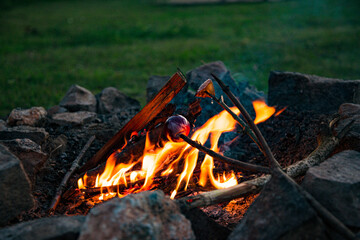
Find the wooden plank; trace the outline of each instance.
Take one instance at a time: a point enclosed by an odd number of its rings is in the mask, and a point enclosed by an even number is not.
[[[130,134],[135,131],[137,132],[143,129],[152,119],[156,117],[186,84],[186,80],[182,73],[178,71],[168,81],[165,85],[151,101],[138,113],[126,124],[118,131],[116,135],[111,139],[89,160],[78,172],[82,173],[94,167],[103,162],[117,149],[121,148],[125,142],[125,138],[129,138]]]

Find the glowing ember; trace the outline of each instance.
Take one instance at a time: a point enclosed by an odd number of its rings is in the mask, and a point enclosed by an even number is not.
[[[88,184],[88,177],[86,175],[78,180],[78,188],[81,189],[97,187],[104,188],[108,188],[108,193],[101,193],[98,200],[105,200],[117,196],[122,197],[129,193],[148,190],[154,188],[154,178],[160,176],[164,178],[170,176],[177,177],[177,183],[171,193],[171,198],[175,198],[177,193],[182,190],[186,190],[195,168],[197,164],[199,151],[189,145],[185,142],[169,140],[160,144],[163,147],[151,143],[149,135],[147,135],[142,157],[138,159],[132,159],[127,163],[122,163],[116,164],[116,156],[123,148],[113,153],[107,160],[105,168],[102,174],[98,174],[94,184]],[[210,137],[211,150],[219,152],[218,142],[222,133],[235,130],[236,122],[226,111],[222,112],[208,120],[203,126],[199,128],[192,134],[191,139],[198,142],[203,146]],[[218,189],[233,186],[237,184],[237,180],[234,172],[231,172],[214,175],[214,163],[212,157],[206,155],[201,165],[200,178],[198,184],[202,186],[210,185]],[[256,113],[255,123],[264,121],[275,113],[275,108],[269,107],[262,101],[255,101],[254,106]],[[108,187],[118,185],[127,187],[127,190],[115,193],[110,191]],[[235,106],[230,109],[237,115],[240,113]],[[132,187],[136,184],[136,188]],[[176,175],[177,171],[180,174]],[[177,169],[182,168],[182,170]]]

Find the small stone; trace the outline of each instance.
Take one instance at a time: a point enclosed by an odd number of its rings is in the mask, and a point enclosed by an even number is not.
[[[27,126],[16,126],[18,127],[6,128],[0,131],[0,140],[5,140],[22,139],[27,138],[31,140],[40,145],[45,142],[49,135],[48,132],[46,132],[44,128],[39,128]]]
[[[69,112],[59,113],[52,116],[52,121],[57,124],[62,125],[83,125],[90,122],[96,118],[97,114],[93,112],[80,111],[78,112]]]
[[[270,105],[287,106],[292,109],[302,111],[314,111],[320,113],[335,113],[338,109],[340,105],[347,102],[350,103],[354,102],[354,97],[357,93],[360,87],[360,80],[349,80],[333,79],[316,76],[290,72],[278,72],[274,71],[270,73],[269,80],[269,88],[268,99]]]
[[[10,114],[7,120],[7,124],[10,126],[17,126],[22,125],[35,126],[39,124],[41,120],[45,118],[47,114],[46,110],[42,107],[33,107],[29,109],[13,109]]]
[[[56,105],[52,107],[47,110],[49,116],[52,117],[54,114],[67,112],[68,110],[66,108],[62,107],[58,106],[60,105]]]
[[[16,139],[12,140],[6,140],[0,141],[3,145],[7,146],[10,151],[16,156],[17,156],[22,163],[24,169],[31,180],[34,180],[36,174],[41,168],[44,164],[48,158],[47,154],[41,151],[41,147],[30,139]]]
[[[72,112],[81,111],[86,111],[95,112],[96,110],[96,99],[94,95],[88,90],[80,86],[76,85],[72,85],[69,89],[64,97],[61,101],[59,105],[67,109]]]
[[[190,222],[181,214],[178,207],[175,202],[166,197],[163,192],[159,191],[150,192],[148,191],[136,194],[132,194],[120,199],[116,198],[106,202],[93,208],[87,216],[86,220],[82,228],[80,235],[79,240],[105,239],[131,239],[135,240],[168,239],[196,239],[192,231]]]
[[[340,120],[336,124],[334,130],[334,135],[336,136],[340,134],[344,129],[347,125],[353,122],[351,126],[341,140],[339,146],[336,150],[336,152],[340,152],[344,150],[349,150],[347,149],[353,150],[360,151],[360,104],[345,103],[340,106],[339,111]]]
[[[140,110],[140,103],[135,99],[129,97],[115,88],[113,87],[109,87],[104,89],[103,89],[101,93],[96,96],[98,100],[98,113],[103,114],[116,113],[121,112],[125,110],[127,111],[131,110],[138,111]]]
[[[42,240],[59,239],[76,240],[79,235],[80,229],[85,219],[85,216],[63,216],[59,217],[57,216],[55,217],[43,218],[17,224],[0,230],[0,239],[5,240]]]
[[[350,227],[360,228],[360,166],[360,152],[349,150],[334,155],[318,166],[313,167],[308,170],[305,176],[302,184],[305,190],[306,190],[311,194],[325,207],[341,221]]]
[[[0,226],[4,225],[9,221],[13,219],[18,216],[22,212],[28,210],[34,206],[34,201],[30,189],[30,184],[28,179],[19,160],[14,155],[10,153],[6,147],[0,144],[0,217]]]
[[[257,199],[253,203],[228,238],[229,240],[246,239],[251,239],[255,240],[260,239],[332,239],[330,230],[326,228],[323,222],[317,215],[315,210],[310,206],[308,202],[302,194],[282,176],[272,176],[271,180],[267,183]]]

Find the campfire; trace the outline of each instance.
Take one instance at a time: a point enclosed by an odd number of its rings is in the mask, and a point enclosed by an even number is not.
[[[209,155],[199,157],[199,150],[182,139],[180,135],[203,146],[209,141],[210,150],[221,155],[221,146],[218,141],[223,133],[235,131],[240,112],[237,107],[225,107],[223,111],[209,119],[205,124],[190,131],[191,125],[187,119],[181,115],[171,116],[165,122],[159,123],[154,135],[151,131],[142,130],[138,132],[132,131],[129,139],[124,139],[124,145],[117,149],[107,158],[105,166],[84,174],[77,182],[77,190],[80,190],[82,197],[89,198],[93,201],[102,201],[110,199],[116,196],[121,198],[128,194],[157,189],[162,189],[173,199],[179,196],[183,197],[187,195],[197,193],[205,190],[222,189],[237,185],[242,176],[241,170],[235,171],[229,166],[214,164],[214,158]],[[252,102],[256,117],[253,122],[257,124],[265,121],[273,115],[277,116],[286,109],[284,108],[276,112],[275,107],[268,106],[262,98]],[[215,96],[213,82],[209,79],[201,85],[196,95],[198,97],[210,97],[223,106]],[[124,159],[122,155],[123,150],[132,148],[141,137],[146,139],[142,149],[137,148],[142,154],[131,154]],[[193,174],[196,169],[197,174]]]
[[[98,138],[87,133],[88,140],[64,176],[45,215],[70,214],[88,214],[89,219],[97,217],[92,210],[110,207],[118,200],[134,199],[127,203],[139,201],[146,205],[146,198],[164,199],[165,209],[180,209],[192,222],[192,226],[197,238],[205,229],[196,230],[195,223],[200,216],[195,209],[200,208],[208,215],[206,219],[222,211],[222,217],[213,218],[222,225],[234,229],[231,225],[238,222],[252,203],[259,211],[250,210],[244,221],[255,221],[247,219],[263,217],[261,205],[269,204],[275,209],[288,201],[287,191],[297,201],[304,201],[313,209],[316,216],[341,235],[350,238],[354,234],[311,195],[302,186],[298,185],[308,170],[324,161],[339,145],[341,140],[352,131],[355,120],[347,120],[354,111],[352,106],[344,105],[340,112],[340,116],[330,122],[328,132],[324,132],[319,139],[319,145],[315,149],[314,129],[300,126],[284,125],[294,112],[284,107],[276,107],[277,103],[268,105],[262,97],[252,101],[250,109],[254,113],[248,114],[249,105],[245,108],[229,87],[216,74],[211,74],[212,79],[205,80],[197,89],[191,102],[186,102],[186,109],[179,107],[179,102],[172,101],[186,84],[186,79],[180,71],[171,77],[146,106],[102,144],[95,148],[90,148]],[[281,143],[283,138],[275,136],[279,142],[273,142],[270,147],[264,137],[271,139],[275,127],[281,130],[282,126],[288,129],[295,127],[304,133],[310,131],[311,143],[306,138],[301,140],[297,134],[288,134],[285,129],[282,134],[286,139],[288,152]],[[222,107],[216,114],[199,121],[200,113],[206,113],[205,107]],[[246,151],[246,156],[230,154],[238,150],[241,143]],[[82,240],[93,234],[95,230],[82,230]],[[96,220],[85,227],[97,228],[98,223],[105,220]],[[299,147],[299,141],[308,145],[303,152]],[[157,214],[152,207],[145,214]],[[279,153],[284,154],[281,163],[277,160]],[[279,197],[268,201],[267,196],[275,195]],[[86,154],[88,159],[81,167],[81,162]],[[223,239],[231,233],[226,233],[218,239]],[[233,106],[229,107],[229,101],[225,101],[224,97],[228,98]],[[232,213],[234,220],[226,220]],[[309,180],[305,177],[304,183],[310,185]],[[280,124],[272,126],[281,117]],[[314,123],[319,124],[320,120],[314,118]],[[193,233],[187,232],[190,240]],[[268,209],[270,218],[273,211]],[[321,119],[326,119],[321,115],[316,115]],[[52,153],[60,147],[54,147]],[[296,160],[291,158],[297,154]],[[163,192],[169,197],[163,197]],[[129,208],[129,214],[134,215]],[[236,230],[231,235],[235,236]]]

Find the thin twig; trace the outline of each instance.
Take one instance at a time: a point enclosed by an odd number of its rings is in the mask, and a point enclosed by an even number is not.
[[[211,74],[218,83],[224,92],[238,109],[239,109],[245,120],[255,134],[260,144],[263,151],[263,153],[268,160],[271,168],[277,168],[281,169],[281,167],[274,157],[268,145],[257,126],[256,126],[254,122],[249,114],[240,102],[230,90],[229,87],[224,84],[215,74]]]
[[[235,121],[237,121],[242,128],[245,133],[255,142],[261,151],[262,151],[262,149],[259,142],[256,137],[254,133],[248,125],[237,115],[231,110],[229,106],[228,107],[224,101],[222,95],[220,99],[217,98],[211,94],[207,92],[206,93],[207,95],[217,103],[232,116]]]
[[[195,148],[209,155],[215,159],[222,162],[232,165],[247,171],[256,172],[268,173],[270,172],[269,168],[252,164],[233,159],[219,154],[209,149],[197,142],[182,134],[180,134],[180,138],[181,138],[190,145]]]
[[[60,201],[62,193],[68,181],[72,175],[79,166],[80,161],[83,157],[85,153],[95,139],[95,136],[92,136],[87,142],[76,159],[73,162],[71,167],[64,177],[61,183],[58,188],[55,196],[53,200],[49,211],[51,212],[49,213],[53,213],[55,210]]]

